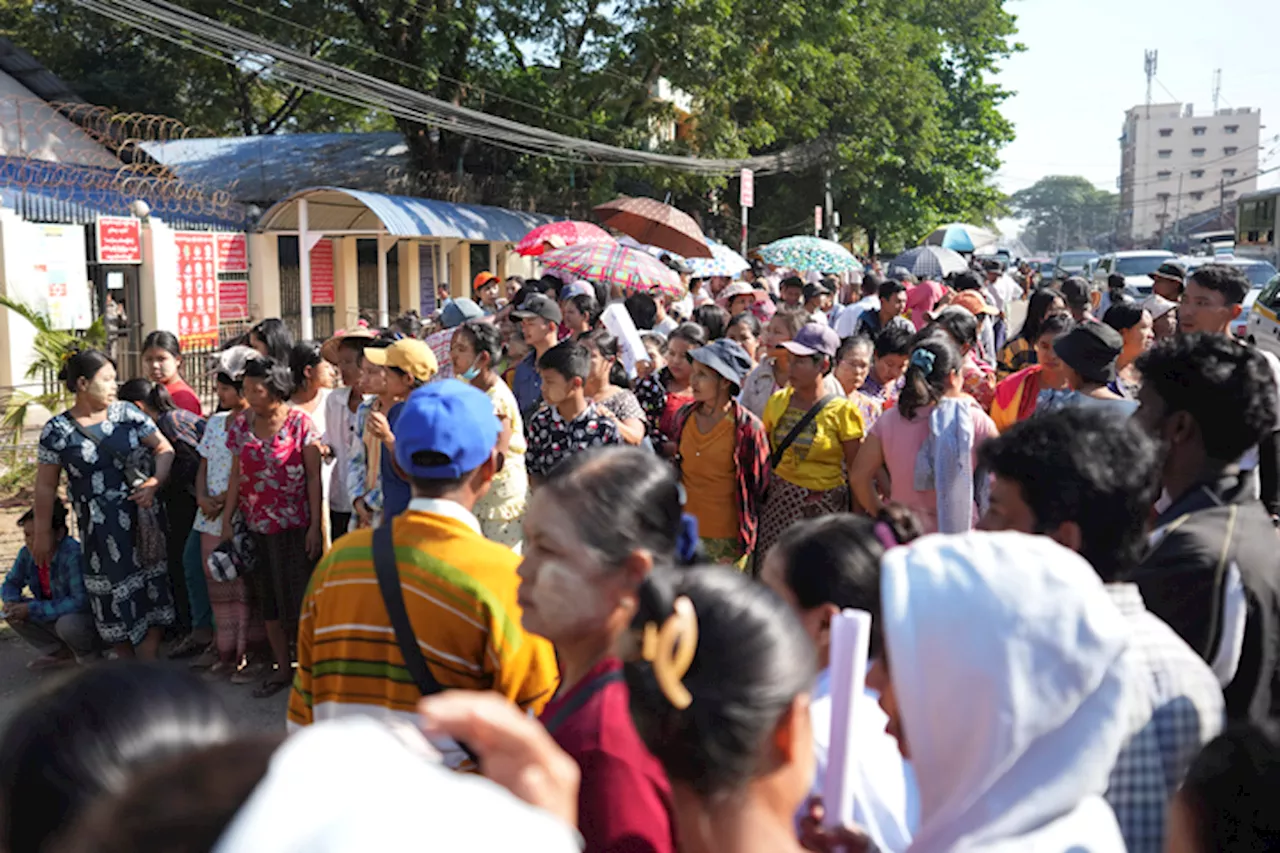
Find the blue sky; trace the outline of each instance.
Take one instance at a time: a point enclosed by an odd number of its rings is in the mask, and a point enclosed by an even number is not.
[[[1280,141],[1265,141],[1280,134],[1280,0],[1008,0],[1005,7],[1018,17],[1018,37],[1028,50],[1004,62],[998,81],[1017,93],[1004,104],[1003,112],[1016,125],[1017,139],[1003,150],[1004,165],[996,180],[1009,193],[1051,174],[1083,175],[1102,188],[1114,190],[1119,168],[1119,138],[1125,110],[1145,101],[1144,49],[1159,50],[1158,82],[1153,85],[1153,101],[1194,103],[1197,113],[1210,111],[1214,69],[1223,69],[1222,106],[1262,108],[1262,169],[1280,165]],[[1260,187],[1280,186],[1279,170],[1260,178]]]

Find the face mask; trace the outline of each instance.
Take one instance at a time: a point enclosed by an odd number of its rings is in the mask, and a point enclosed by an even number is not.
[[[459,377],[463,380],[468,381],[474,380],[480,373],[480,367],[473,363],[473,365]]]

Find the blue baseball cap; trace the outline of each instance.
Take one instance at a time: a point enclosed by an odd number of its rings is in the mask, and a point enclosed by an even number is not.
[[[481,466],[492,455],[502,429],[492,403],[485,393],[466,383],[453,379],[446,379],[431,383],[413,392],[404,403],[393,431],[396,439],[396,461],[402,471],[411,478],[439,480],[457,479]]]

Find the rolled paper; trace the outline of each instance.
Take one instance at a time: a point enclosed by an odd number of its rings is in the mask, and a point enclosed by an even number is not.
[[[824,781],[824,826],[833,827],[853,825],[854,819],[854,803],[861,794],[858,774],[855,768],[858,744],[854,742],[854,720],[866,698],[864,694],[872,621],[871,615],[865,611],[846,609],[834,617],[831,625],[830,682],[832,703],[829,758]]]

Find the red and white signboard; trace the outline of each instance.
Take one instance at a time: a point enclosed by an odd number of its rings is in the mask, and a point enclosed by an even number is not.
[[[182,348],[214,346],[219,344],[218,310],[219,289],[216,272],[216,243],[214,234],[197,232],[175,232],[174,239],[178,254],[177,277],[179,291],[178,336]]]
[[[319,306],[331,306],[335,304],[335,285],[334,250],[332,241],[327,238],[321,238],[310,251],[310,269],[312,305]]]
[[[740,174],[740,207],[745,208],[753,208],[754,204],[754,178],[752,169],[743,168]]]
[[[821,236],[823,216],[823,206],[815,206],[814,211],[814,236]]]
[[[216,237],[217,243],[217,272],[222,273],[248,273],[247,243],[247,236],[242,233],[218,233]]]
[[[218,283],[218,313],[220,321],[249,320],[248,295],[248,281],[244,279],[224,280]]]
[[[142,255],[140,221],[133,217],[122,217],[100,216],[96,221],[97,260],[101,264],[141,264]]]

